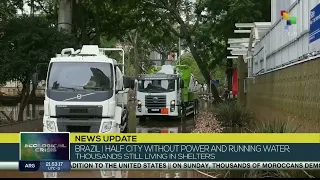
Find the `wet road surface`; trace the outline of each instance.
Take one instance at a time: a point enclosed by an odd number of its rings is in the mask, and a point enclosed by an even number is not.
[[[148,119],[144,122],[140,122],[136,120],[134,112],[134,106],[131,106],[130,114],[129,131],[133,133],[136,129],[136,127],[141,125],[145,127],[151,128],[166,127],[171,127],[179,128],[179,132],[187,133],[191,132],[194,126],[195,118],[198,118],[193,116],[189,116],[182,120],[178,119],[156,118]],[[186,177],[187,174],[186,171],[129,171],[127,175],[128,178],[181,178]],[[78,171],[74,172],[64,173],[59,173],[57,178],[101,178],[100,171]],[[43,173],[28,172],[6,171],[0,171],[0,177],[5,178],[43,178]],[[35,131],[42,130],[42,121],[39,121],[39,125],[34,126]],[[202,102],[200,110],[206,109],[208,106],[206,102]]]

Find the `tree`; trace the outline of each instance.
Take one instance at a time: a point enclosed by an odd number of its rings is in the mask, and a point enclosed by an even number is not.
[[[190,50],[202,73],[207,83],[210,83],[213,96],[218,102],[222,102],[215,85],[209,82],[210,78],[209,73],[226,60],[228,54],[227,47],[227,39],[234,36],[234,23],[239,22],[252,22],[255,20],[260,20],[258,21],[269,19],[261,17],[270,16],[270,13],[264,14],[271,8],[264,8],[266,7],[270,7],[270,0],[265,1],[261,0],[242,0],[244,1],[234,0],[219,1],[217,0],[199,0],[195,2],[187,0],[149,0],[135,1],[131,0],[126,2],[128,3],[135,4],[135,8],[142,9],[140,12],[146,12],[144,18],[149,19],[156,22],[160,19],[162,26],[162,31],[166,31],[168,30],[176,36],[184,40],[185,44]]]
[[[18,8],[22,8],[23,6],[23,2],[19,0],[1,0],[0,3],[0,24],[2,20],[3,21],[4,21],[12,17],[16,14]]]
[[[175,52],[177,49],[179,38],[173,34],[170,30],[166,29],[163,28],[164,24],[161,23],[161,21],[159,22],[155,22],[149,25],[149,27],[144,27],[145,29],[143,33],[142,34],[142,38],[143,38],[149,42],[150,49],[161,54],[161,65],[164,65],[170,52],[173,51]]]
[[[36,70],[37,64],[42,63],[48,63],[51,57],[54,57],[56,53],[67,47],[73,47],[76,41],[71,37],[63,33],[57,31],[55,27],[43,17],[36,17],[20,16],[22,17],[13,18],[5,22],[0,31],[4,33],[0,37],[0,71],[5,73],[0,74],[0,83],[3,83],[9,80],[17,80],[21,82],[22,88],[20,95],[20,99],[18,121],[23,121],[23,112],[30,98],[30,95],[35,93],[36,88],[30,88],[30,80],[32,75]]]
[[[189,65],[187,66],[192,67],[191,70],[192,73],[198,81],[198,82],[202,84],[203,83],[205,83],[205,80],[197,64],[192,56],[192,54],[188,53],[183,54],[180,58],[180,63],[185,65]]]
[[[171,1],[163,0],[143,0],[138,8],[144,9],[143,12],[148,12],[148,17],[144,18],[150,18],[156,21],[160,21],[162,25],[162,31],[169,31],[177,37],[183,39],[184,39],[186,45],[191,51],[192,55],[200,69],[207,83],[209,83],[210,79],[209,75],[208,62],[210,58],[210,51],[203,51],[203,45],[199,46],[196,46],[195,39],[196,32],[200,22],[202,13],[205,9],[201,1],[198,3],[194,3],[190,1],[186,0],[175,0]],[[222,101],[216,88],[212,83],[213,89],[211,87],[214,98],[218,101]]]

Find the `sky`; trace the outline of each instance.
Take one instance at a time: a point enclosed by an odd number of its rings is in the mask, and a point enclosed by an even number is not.
[[[24,13],[29,14],[30,12],[30,8],[25,2],[23,9],[24,9]],[[22,14],[22,11],[20,10],[18,10],[17,14]]]

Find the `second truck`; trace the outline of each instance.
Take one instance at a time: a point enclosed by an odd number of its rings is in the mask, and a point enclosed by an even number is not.
[[[136,84],[136,115],[140,120],[144,120],[148,117],[153,116],[163,116],[180,118],[192,114],[196,115],[198,112],[198,95],[196,85],[196,81],[191,71],[189,66],[183,65],[163,65],[159,71],[154,71],[149,74],[142,74],[137,77]]]

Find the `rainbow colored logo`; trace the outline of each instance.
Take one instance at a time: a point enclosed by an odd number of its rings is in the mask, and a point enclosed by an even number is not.
[[[293,25],[291,24],[296,24],[296,17],[290,17],[290,13],[284,10],[283,11],[282,9],[281,14],[283,20],[286,20],[286,23],[285,30],[288,30],[289,26]]]

